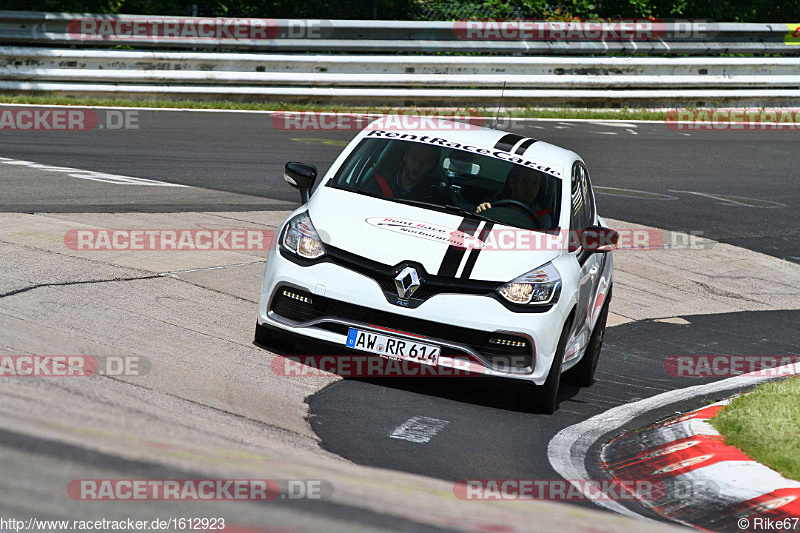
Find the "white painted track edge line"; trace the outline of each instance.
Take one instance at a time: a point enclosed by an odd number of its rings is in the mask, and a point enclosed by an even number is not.
[[[310,113],[325,113],[332,114],[338,112],[327,110],[318,112],[306,110],[246,110],[224,109],[182,108],[154,107],[126,106],[104,106],[75,104],[71,105],[47,104],[28,104],[0,103],[0,108],[5,107],[67,108],[154,111],[191,112],[222,113],[242,113],[271,115],[277,113],[291,114]],[[596,122],[646,124],[663,124],[664,120],[626,119],[596,118],[547,118],[503,116],[500,117],[510,120],[537,122],[567,122],[590,123]],[[386,114],[370,112],[361,113],[356,111],[348,114],[358,114],[382,116]],[[655,108],[647,110],[655,112],[668,111],[675,108]],[[678,123],[695,124],[690,121],[676,121]],[[781,109],[781,106],[771,106],[770,109]],[[428,109],[423,106],[418,109]]]
[[[263,114],[269,115],[277,113],[291,114],[310,113],[331,114],[338,113],[338,111],[280,110],[251,110],[219,109],[187,108],[151,107],[129,106],[104,106],[75,104],[71,105],[47,104],[16,104],[0,102],[0,108],[5,107],[67,108],[124,110],[159,111],[187,112],[228,113]],[[507,120],[539,122],[613,123],[646,124],[664,124],[665,120],[594,118],[549,118],[500,116]],[[363,112],[353,111],[346,114],[357,114],[381,116],[385,116],[385,113]],[[650,111],[655,112],[669,111],[677,108],[646,108]],[[770,106],[769,109],[782,109],[793,110],[797,107]],[[673,124],[696,124],[691,121],[668,121]],[[730,109],[737,110],[744,107],[718,108],[720,110]],[[593,109],[604,110],[603,108],[591,108]],[[428,109],[423,106],[418,109]]]

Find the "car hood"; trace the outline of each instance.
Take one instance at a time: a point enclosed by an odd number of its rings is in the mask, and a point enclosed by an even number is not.
[[[380,199],[328,187],[319,187],[309,203],[309,215],[323,242],[328,245],[389,266],[395,266],[405,261],[420,263],[428,274],[488,281],[508,281],[554,259],[561,251],[534,245],[533,237],[544,235],[495,223],[487,243],[493,242],[498,245],[479,246],[470,251],[450,244],[459,237],[461,224],[481,224],[478,233],[484,227],[480,222],[457,215]],[[530,244],[521,249],[509,249],[521,233],[531,237]],[[502,232],[506,233],[504,245],[500,246]]]

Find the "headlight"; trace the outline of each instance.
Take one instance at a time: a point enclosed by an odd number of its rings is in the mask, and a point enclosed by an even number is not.
[[[287,250],[301,257],[309,259],[315,259],[325,255],[325,249],[323,244],[307,213],[308,212],[304,212],[297,215],[290,220],[287,225],[282,242],[283,247]]]
[[[508,301],[517,304],[543,305],[555,303],[560,295],[561,285],[561,279],[559,273],[550,262],[543,266],[533,270],[517,278],[497,289],[500,294]]]

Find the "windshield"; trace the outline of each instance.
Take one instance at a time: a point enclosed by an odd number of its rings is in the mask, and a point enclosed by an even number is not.
[[[552,230],[558,227],[561,193],[560,179],[540,171],[491,156],[449,147],[396,139],[363,139],[328,184],[333,187],[401,203],[422,204],[432,208],[484,218],[507,225],[532,230]]]

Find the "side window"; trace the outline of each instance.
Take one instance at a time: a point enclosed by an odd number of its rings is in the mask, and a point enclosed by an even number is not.
[[[586,228],[588,224],[587,217],[586,184],[583,167],[576,161],[572,166],[571,185],[571,207],[570,228],[573,230],[581,230]]]
[[[594,224],[595,216],[595,209],[594,198],[588,171],[584,165],[579,164],[583,175],[584,193],[584,198],[585,218],[587,226]]]

